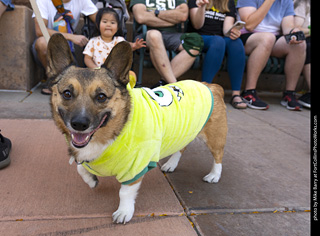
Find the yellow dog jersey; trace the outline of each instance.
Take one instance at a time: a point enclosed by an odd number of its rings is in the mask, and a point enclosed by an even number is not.
[[[117,180],[123,184],[130,184],[138,179],[151,169],[155,167],[158,161],[182,149],[196,137],[203,127],[212,113],[213,107],[213,96],[209,88],[201,83],[191,80],[187,80],[152,89],[146,88],[133,88],[135,83],[130,82],[127,86],[132,101],[132,105],[128,120],[120,134],[112,144],[106,148],[98,158],[90,162],[85,162],[81,164],[91,173],[98,176],[116,176]]]

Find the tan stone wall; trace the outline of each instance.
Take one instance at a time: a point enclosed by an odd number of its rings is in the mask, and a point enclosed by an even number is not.
[[[0,85],[0,89],[23,90],[29,90],[38,83],[40,79],[35,75],[36,67],[32,57],[30,49],[35,37],[34,23],[32,17],[32,10],[25,6],[16,5],[14,11],[5,12],[0,19]]]

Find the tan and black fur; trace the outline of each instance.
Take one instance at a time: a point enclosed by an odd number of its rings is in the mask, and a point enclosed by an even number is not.
[[[131,99],[125,85],[130,81],[128,75],[132,62],[132,51],[130,45],[126,42],[122,42],[115,46],[102,68],[97,70],[77,67],[73,65],[73,58],[66,40],[61,34],[56,34],[51,37],[48,46],[48,62],[47,73],[52,82],[51,108],[54,120],[57,126],[66,137],[69,144],[69,152],[78,164],[84,161],[91,161],[99,157],[103,150],[115,140],[127,122],[131,109]],[[203,178],[205,182],[216,183],[220,180],[222,168],[222,160],[227,132],[226,108],[223,99],[224,94],[223,90],[219,85],[211,84],[206,84],[212,92],[214,97],[214,108],[211,116],[199,135],[207,144],[214,158],[214,163],[211,172]],[[134,204],[142,178],[129,185],[122,185],[120,191],[120,203],[118,209],[112,216],[115,223],[124,223],[129,222],[134,213]],[[77,165],[78,172],[86,183],[93,189],[98,183],[97,178],[86,170],[82,165]],[[168,162],[161,167],[163,171],[172,172],[176,168],[183,150],[172,155]]]

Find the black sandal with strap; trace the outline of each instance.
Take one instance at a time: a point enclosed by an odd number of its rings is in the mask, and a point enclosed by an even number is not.
[[[230,101],[230,104],[236,109],[246,109],[247,107],[248,106],[243,107],[239,107],[238,105],[243,103],[246,104],[242,99],[240,95],[236,95],[232,96],[232,97]],[[233,101],[235,97],[239,97],[241,98],[241,102],[237,102]]]

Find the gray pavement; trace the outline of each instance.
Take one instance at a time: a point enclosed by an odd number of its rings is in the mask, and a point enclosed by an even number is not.
[[[0,191],[0,235],[206,235],[310,235],[310,110],[304,109],[300,112],[289,111],[280,105],[281,93],[260,92],[260,97],[271,105],[268,111],[244,110],[234,110],[229,103],[230,93],[226,92],[227,112],[229,129],[223,162],[222,178],[218,184],[208,184],[201,180],[210,170],[213,159],[204,143],[196,139],[188,147],[174,173],[164,174],[157,168],[146,175],[137,202],[135,215],[132,221],[125,226],[111,224],[111,214],[117,208],[119,186],[113,178],[104,178],[100,180],[100,185],[93,191],[87,188],[75,171],[75,165],[69,166],[68,161],[67,148],[63,137],[54,126],[51,116],[48,96],[41,95],[39,88],[31,92],[12,92],[0,91],[0,128],[3,134],[13,140],[13,147],[11,155],[12,162],[9,167],[0,171],[1,186]]]

